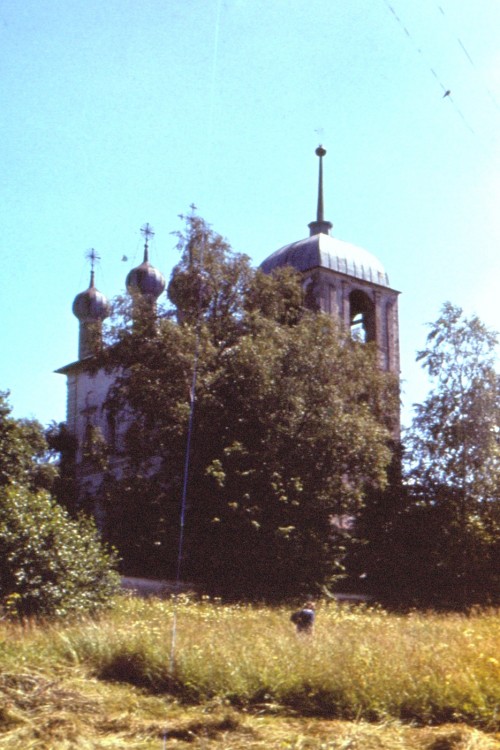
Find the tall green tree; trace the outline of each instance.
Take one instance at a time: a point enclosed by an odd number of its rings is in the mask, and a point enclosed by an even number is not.
[[[168,289],[174,315],[162,312],[148,335],[138,319],[123,320],[99,363],[118,373],[106,407],[117,416],[129,414],[122,448],[127,467],[118,478],[110,471],[103,486],[102,504],[106,509],[108,534],[125,558],[129,570],[170,576],[175,569],[188,430],[191,425],[182,575],[218,592],[278,596],[329,581],[336,572],[342,551],[332,528],[331,517],[358,512],[368,487],[383,486],[389,461],[390,413],[396,410],[397,389],[393,380],[377,368],[375,351],[344,336],[329,317],[305,310],[299,277],[289,269],[269,277],[251,268],[247,257],[237,254],[198,217],[191,216],[180,239],[181,260],[174,270]]]
[[[493,595],[500,582],[499,534],[500,528],[500,384],[496,368],[497,335],[486,327],[477,316],[465,317],[463,310],[448,302],[444,305],[437,321],[431,325],[426,347],[416,356],[428,373],[432,386],[428,396],[422,404],[416,405],[416,414],[406,440],[408,465],[408,486],[410,501],[407,522],[407,538],[415,556],[413,560],[415,581],[424,574],[420,585],[450,599],[466,603]]]
[[[8,401],[9,391],[0,391],[0,487],[15,483],[28,487],[33,490],[49,489],[52,485],[56,475],[56,469],[49,460],[47,443],[42,425],[35,420],[21,419],[15,419],[12,415],[12,409]]]

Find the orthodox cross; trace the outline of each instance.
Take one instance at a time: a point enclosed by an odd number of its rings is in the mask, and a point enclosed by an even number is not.
[[[94,286],[94,273],[96,264],[100,261],[100,257],[93,247],[86,252],[86,259],[90,261],[91,267],[91,274],[90,287]]]
[[[154,237],[155,233],[148,222],[141,227],[140,231],[142,235],[145,239],[144,252],[144,261],[148,261],[148,247],[150,238]]]

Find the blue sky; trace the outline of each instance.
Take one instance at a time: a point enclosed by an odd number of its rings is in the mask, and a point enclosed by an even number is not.
[[[426,323],[435,319],[446,299],[480,315],[493,329],[500,329],[500,181],[500,3],[494,0],[144,0],[4,0],[0,7],[0,149],[3,166],[0,188],[1,267],[0,284],[0,390],[9,389],[16,417],[37,417],[43,424],[65,418],[65,378],[52,371],[77,358],[78,323],[70,311],[74,296],[88,286],[89,270],[84,253],[93,246],[101,257],[95,284],[110,298],[123,291],[126,273],[142,259],[141,225],[148,221],[156,231],[150,260],[168,276],[177,258],[172,232],[182,227],[179,217],[194,201],[200,214],[239,251],[247,253],[256,265],[277,248],[308,235],[307,223],[315,218],[317,171],[316,145],[321,141],[329,151],[324,162],[325,212],[337,237],[365,248],[382,260],[393,287],[401,291],[400,312],[404,421],[409,422],[411,402],[422,400],[427,386],[414,354],[425,343]]]

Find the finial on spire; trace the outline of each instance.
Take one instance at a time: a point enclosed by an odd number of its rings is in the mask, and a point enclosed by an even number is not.
[[[319,157],[319,168],[318,191],[317,214],[316,222],[314,221],[309,224],[310,234],[312,236],[320,233],[329,234],[333,226],[330,221],[325,221],[324,216],[323,189],[323,166],[322,161],[327,152],[325,148],[320,144],[314,153]]]
[[[144,262],[148,261],[148,254],[149,238],[154,237],[155,233],[148,222],[141,227],[140,231],[145,239],[144,250]]]
[[[91,267],[90,287],[94,287],[94,282],[95,268],[96,264],[100,261],[100,257],[93,247],[86,252],[86,259],[90,261]]]

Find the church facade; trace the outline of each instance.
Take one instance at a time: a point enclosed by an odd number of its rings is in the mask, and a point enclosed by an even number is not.
[[[301,273],[307,301],[312,308],[335,318],[358,340],[376,343],[380,368],[399,377],[400,366],[399,351],[398,302],[399,292],[392,288],[382,263],[368,251],[331,236],[332,224],[324,219],[323,198],[323,161],[326,151],[321,145],[316,151],[319,161],[318,198],[316,219],[309,224],[309,237],[284,246],[270,255],[259,267],[267,274],[282,266],[291,266]],[[127,426],[127,417],[117,420],[105,409],[105,400],[113,381],[113,374],[92,367],[93,355],[102,344],[102,324],[110,312],[110,306],[105,296],[95,287],[93,254],[89,287],[74,298],[73,311],[79,322],[78,360],[55,371],[67,377],[67,429],[75,441],[75,468],[78,490],[83,495],[92,495],[102,479],[102,472],[88,456],[96,433],[105,441],[111,456],[111,468],[119,476],[123,465],[116,447],[122,442]],[[126,283],[128,293],[149,301],[153,306],[165,289],[165,277],[150,263],[148,242],[152,232],[148,224],[141,231],[145,238],[143,263],[129,272]]]

